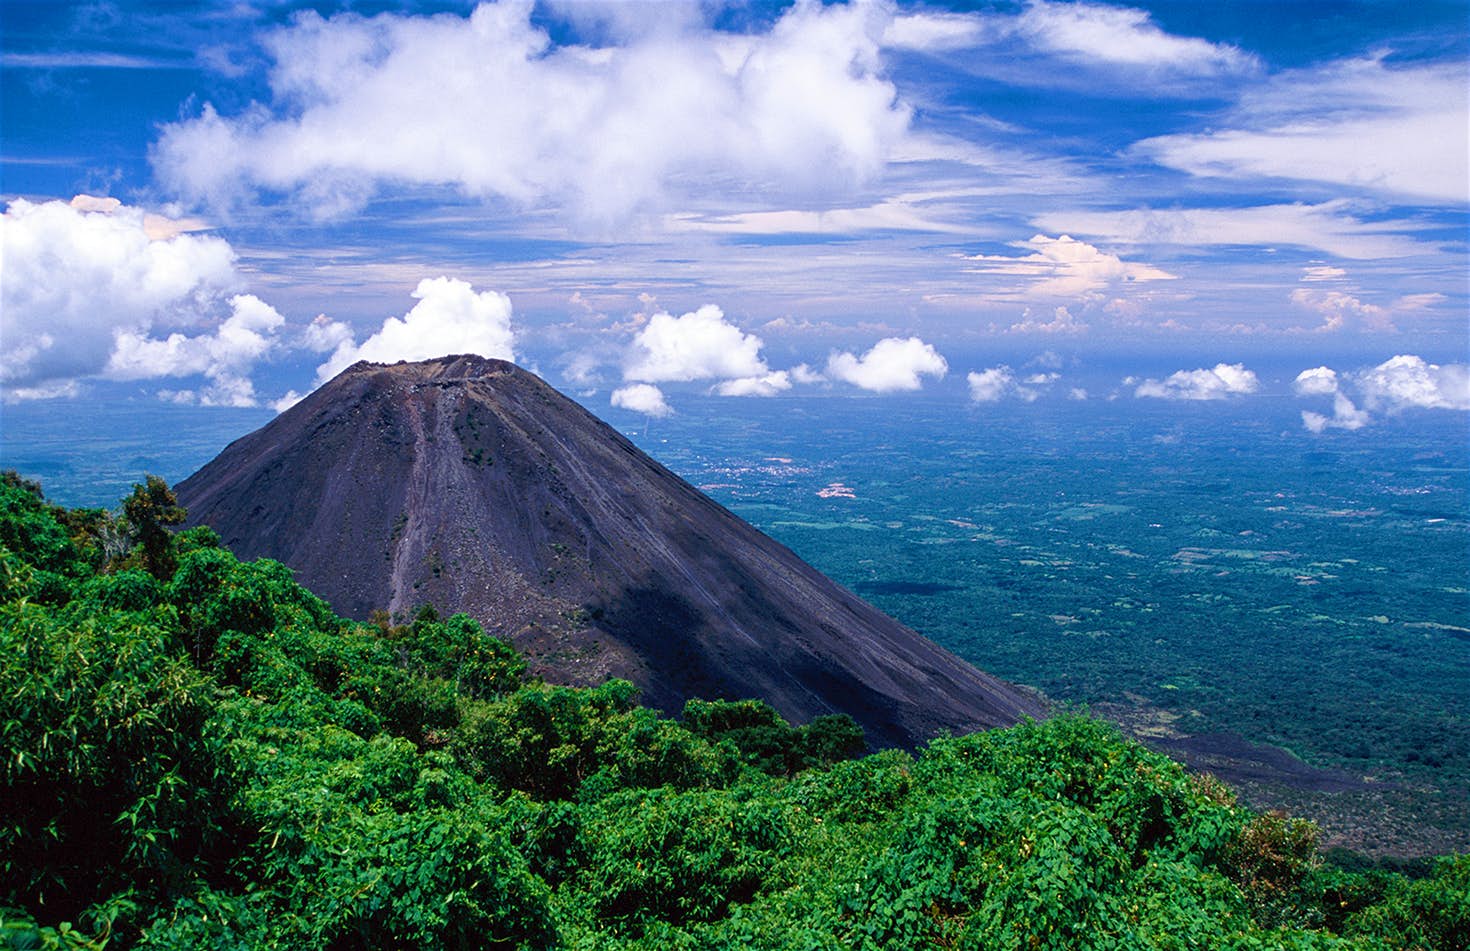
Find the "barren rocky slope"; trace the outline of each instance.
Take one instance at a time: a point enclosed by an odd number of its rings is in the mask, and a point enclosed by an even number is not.
[[[538,674],[553,682],[588,685],[616,675],[637,683],[647,704],[676,712],[689,697],[759,697],[798,724],[825,713],[847,712],[864,727],[873,746],[914,745],[942,730],[961,731],[1010,723],[1043,710],[1033,695],[973,668],[865,603],[653,461],[611,428],[533,375],[507,362],[458,356],[387,366],[360,362],[255,433],[242,438],[176,488],[193,524],[209,524],[239,556],[278,558],[342,614],[363,619],[376,607],[404,616],[428,602],[444,613],[465,611],[527,652]]]

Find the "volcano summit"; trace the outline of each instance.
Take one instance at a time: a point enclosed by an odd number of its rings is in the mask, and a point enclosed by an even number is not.
[[[970,666],[867,604],[649,458],[620,434],[530,373],[504,361],[454,355],[421,363],[356,364],[256,432],[239,439],[176,488],[193,524],[211,525],[240,557],[280,559],[340,613],[361,619],[378,607],[404,615],[424,604],[471,615],[527,654],[534,672],[552,682],[582,685],[622,676],[640,687],[646,704],[677,713],[687,698],[760,698],[796,724],[829,713],[848,713],[865,729],[870,744],[912,746],[943,730],[959,732],[1005,724],[1043,711],[1031,695]]]

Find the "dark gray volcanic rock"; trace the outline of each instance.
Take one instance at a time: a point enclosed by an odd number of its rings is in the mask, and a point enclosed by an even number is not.
[[[1043,710],[1032,695],[966,664],[862,601],[659,465],[611,428],[533,375],[506,362],[457,355],[410,365],[356,364],[266,426],[239,440],[175,489],[193,524],[208,524],[241,558],[268,557],[282,561],[340,613],[363,620],[376,607],[404,616],[428,602],[444,613],[465,611],[528,654],[534,672],[553,682],[590,685],[615,675],[635,682],[649,705],[676,712],[689,697],[762,698],[795,723],[833,712],[847,712],[865,728],[871,744],[911,746],[938,733],[1008,724]]]

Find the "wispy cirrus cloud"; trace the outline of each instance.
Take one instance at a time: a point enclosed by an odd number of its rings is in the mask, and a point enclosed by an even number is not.
[[[1055,2],[1032,0],[1016,19],[1016,29],[1040,49],[1077,61],[1118,66],[1143,67],[1159,71],[1173,71],[1196,75],[1225,75],[1247,73],[1260,68],[1257,58],[1233,46],[1168,33],[1156,25],[1146,10],[1083,2]]]
[[[682,213],[665,216],[663,223],[665,230],[673,233],[688,232],[771,235],[790,234],[846,234],[877,231],[908,231],[962,234],[974,233],[975,225],[964,223],[960,216],[930,199],[899,196],[861,207],[837,207],[820,210],[784,210],[705,214]]]
[[[1133,148],[1135,154],[1200,177],[1242,180],[1288,179],[1387,195],[1433,204],[1461,205],[1470,200],[1470,162],[1465,145],[1470,124],[1470,94],[1463,63],[1391,64],[1381,55],[1281,73],[1247,94],[1211,131],[1173,134],[1144,139]]]
[[[167,70],[174,69],[194,69],[198,64],[191,59],[178,59],[99,51],[56,51],[52,52],[6,52],[0,55],[0,66],[9,69],[49,70],[80,69]]]
[[[933,52],[975,48],[983,43],[995,41],[1008,32],[1005,21],[977,14],[931,11],[924,11],[896,16],[887,24],[883,36],[883,45],[891,49]]]
[[[1376,220],[1356,215],[1359,205],[1345,198],[1322,202],[1226,207],[1044,212],[1032,219],[1035,226],[1106,240],[1109,244],[1170,245],[1197,247],[1254,246],[1295,246],[1322,251],[1344,259],[1396,258],[1436,252],[1436,246],[1413,236],[1424,231],[1423,222],[1400,219]]]
[[[1076,67],[1136,71],[1177,78],[1231,76],[1253,73],[1262,67],[1258,58],[1234,46],[1169,33],[1156,24],[1147,10],[1099,3],[1032,0],[1016,13],[955,13],[924,11],[895,17],[884,34],[885,46],[928,52],[1006,48],[1007,52],[1066,61]]]

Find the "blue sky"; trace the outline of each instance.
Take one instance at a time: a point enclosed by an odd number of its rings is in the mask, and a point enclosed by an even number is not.
[[[1307,428],[1351,430],[1404,408],[1467,410],[1470,4],[1374,2],[859,4],[489,3],[61,3],[6,0],[0,5],[3,81],[4,314],[0,382],[6,400],[87,400],[121,392],[184,403],[285,405],[355,359],[393,360],[469,350],[514,358],[584,398],[658,415],[691,389],[744,397],[965,387],[973,400],[1090,398],[1239,399],[1275,388],[1301,398]]]

